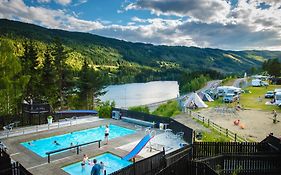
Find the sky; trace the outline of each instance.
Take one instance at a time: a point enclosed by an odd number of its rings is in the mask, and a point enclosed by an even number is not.
[[[15,20],[34,24],[53,29],[60,29],[72,31],[86,32],[127,41],[149,43],[157,45],[168,45],[206,47],[223,49],[228,50],[248,50],[252,49],[263,50],[281,50],[281,0],[0,0],[0,18]]]

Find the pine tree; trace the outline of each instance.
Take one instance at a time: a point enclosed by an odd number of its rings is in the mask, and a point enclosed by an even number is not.
[[[98,99],[99,96],[104,94],[105,92],[103,91],[106,82],[104,76],[98,71],[93,70],[95,69],[89,68],[88,64],[85,60],[80,73],[79,86],[80,91],[79,94],[80,99],[83,103],[83,106],[86,106],[87,109],[93,109],[95,106],[95,100],[99,100]]]
[[[22,68],[19,59],[15,56],[14,51],[13,43],[11,41],[2,39],[0,41],[0,114],[13,114],[17,112],[20,105],[23,99],[23,91],[30,77],[28,76],[23,76],[20,74]]]
[[[62,44],[61,40],[59,38],[55,38],[54,44],[54,50],[52,54],[54,57],[55,68],[57,76],[57,80],[58,90],[59,100],[60,108],[63,108],[66,103],[68,93],[71,88],[71,78],[69,73],[70,73],[68,69],[66,64],[65,64],[67,57],[68,52],[67,52]]]
[[[42,81],[43,89],[42,87],[43,93],[42,91],[43,99],[45,100],[54,108],[55,108],[59,105],[58,103],[59,97],[58,90],[59,88],[57,84],[56,84],[58,77],[56,73],[54,62],[54,59],[51,54],[51,49],[49,46],[44,54],[44,65],[42,69]]]
[[[27,85],[27,87],[25,91],[25,100],[29,102],[40,100],[41,100],[42,96],[41,74],[41,70],[39,67],[38,55],[38,51],[33,41],[26,41],[24,45],[24,52],[23,56],[20,57],[21,63],[21,64],[24,69],[22,69],[22,74],[30,77],[30,79]]]

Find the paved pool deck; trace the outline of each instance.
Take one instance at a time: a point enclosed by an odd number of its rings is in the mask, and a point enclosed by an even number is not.
[[[13,160],[20,162],[25,168],[35,175],[42,175],[40,174],[49,175],[65,175],[68,174],[61,169],[61,168],[68,165],[82,160],[83,154],[87,154],[89,158],[108,152],[112,153],[121,157],[127,154],[128,152],[117,148],[123,145],[134,142],[139,141],[145,134],[144,130],[137,130],[140,128],[136,128],[134,124],[132,124],[116,120],[110,119],[106,119],[102,120],[97,120],[79,123],[74,125],[67,126],[58,128],[54,128],[47,130],[38,131],[27,134],[22,135],[22,134],[11,137],[1,139],[8,148],[8,152]],[[109,144],[105,146],[103,142],[101,142],[101,146],[102,147],[98,148],[98,143],[82,147],[82,150],[78,156],[75,151],[71,150],[54,155],[51,156],[51,163],[47,163],[47,158],[43,158],[34,153],[26,148],[19,143],[44,138],[76,131],[101,126],[101,125],[112,124],[136,130],[137,132],[134,134],[127,135],[122,137],[119,137],[109,140]],[[136,160],[142,159],[143,158],[137,155]]]

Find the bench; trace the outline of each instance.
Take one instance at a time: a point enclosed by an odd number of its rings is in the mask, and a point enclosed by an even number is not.
[[[155,125],[155,123],[154,122],[150,122],[141,120],[128,117],[122,117],[122,120],[129,123],[132,123],[144,126],[151,127],[153,128]]]

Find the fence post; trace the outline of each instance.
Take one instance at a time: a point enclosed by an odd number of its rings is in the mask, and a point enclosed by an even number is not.
[[[50,154],[48,154],[48,163],[50,163]]]
[[[75,147],[77,148],[77,154],[79,154],[79,146]]]
[[[208,119],[208,128],[210,124],[210,119]]]
[[[98,146],[100,149],[100,143],[101,141],[99,139]]]
[[[228,138],[228,129],[226,129],[226,135]]]
[[[203,123],[204,125],[204,121],[205,121],[203,116]]]
[[[235,138],[234,139],[236,143],[237,138],[237,134],[235,132]]]

